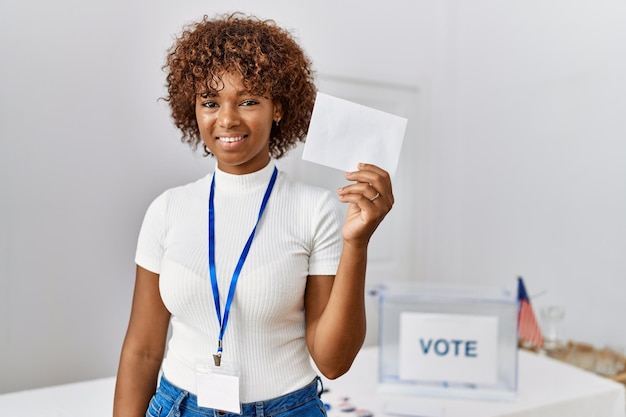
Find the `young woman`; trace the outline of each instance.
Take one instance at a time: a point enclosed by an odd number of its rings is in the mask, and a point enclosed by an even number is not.
[[[131,316],[120,359],[114,402],[114,417],[235,415],[310,416],[326,415],[319,397],[319,379],[310,361],[311,357],[320,372],[331,379],[345,374],[363,343],[366,328],[364,293],[368,241],[394,203],[389,173],[373,165],[361,164],[356,171],[346,173],[347,184],[336,193],[295,182],[273,164],[306,135],[316,94],[310,62],[289,33],[272,22],[237,14],[198,21],[186,27],[170,49],[166,64],[168,97],[174,123],[182,131],[182,140],[196,149],[200,144],[216,161],[214,172],[195,182],[165,191],[148,208],[139,236],[136,255],[137,270]],[[341,208],[341,202],[348,204],[345,216]]]

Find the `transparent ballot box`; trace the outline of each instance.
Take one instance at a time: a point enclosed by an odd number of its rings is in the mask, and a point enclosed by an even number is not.
[[[491,400],[513,400],[517,392],[517,320],[518,304],[516,294],[502,288],[421,283],[396,282],[384,284],[379,290],[379,360],[378,387],[381,392],[415,395],[472,398]]]

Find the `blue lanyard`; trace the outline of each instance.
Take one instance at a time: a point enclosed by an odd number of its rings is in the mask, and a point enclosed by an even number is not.
[[[209,239],[208,252],[209,267],[214,303],[220,329],[218,341],[218,347],[217,354],[213,355],[216,366],[220,366],[222,347],[222,343],[227,324],[237,282],[242,268],[247,256],[258,225],[266,206],[277,178],[278,170],[274,166],[274,170],[264,195],[255,225],[244,247],[232,276],[228,294],[224,310],[224,314],[222,319],[219,291],[217,280],[215,262],[215,249],[214,226],[215,217],[214,202],[215,174],[213,176],[211,184],[209,199],[208,228],[208,241]]]

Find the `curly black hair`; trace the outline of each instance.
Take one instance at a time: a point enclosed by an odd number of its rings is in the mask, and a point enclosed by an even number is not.
[[[164,68],[167,74],[166,83],[168,94],[164,99],[169,103],[174,124],[182,133],[181,141],[190,145],[194,151],[202,142],[195,115],[196,94],[213,93],[224,73],[237,73],[241,75],[246,88],[253,94],[269,97],[281,105],[282,115],[280,125],[273,125],[270,135],[270,155],[279,159],[299,141],[303,142],[307,132],[316,95],[312,63],[288,31],[280,27],[272,20],[263,20],[239,12],[210,19],[206,15],[199,21],[186,26],[169,50]]]

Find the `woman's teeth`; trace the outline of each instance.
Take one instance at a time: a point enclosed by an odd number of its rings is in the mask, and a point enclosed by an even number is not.
[[[242,140],[243,140],[243,136],[238,136],[240,137],[219,137],[217,138],[220,142],[221,141],[229,143],[236,142]]]

